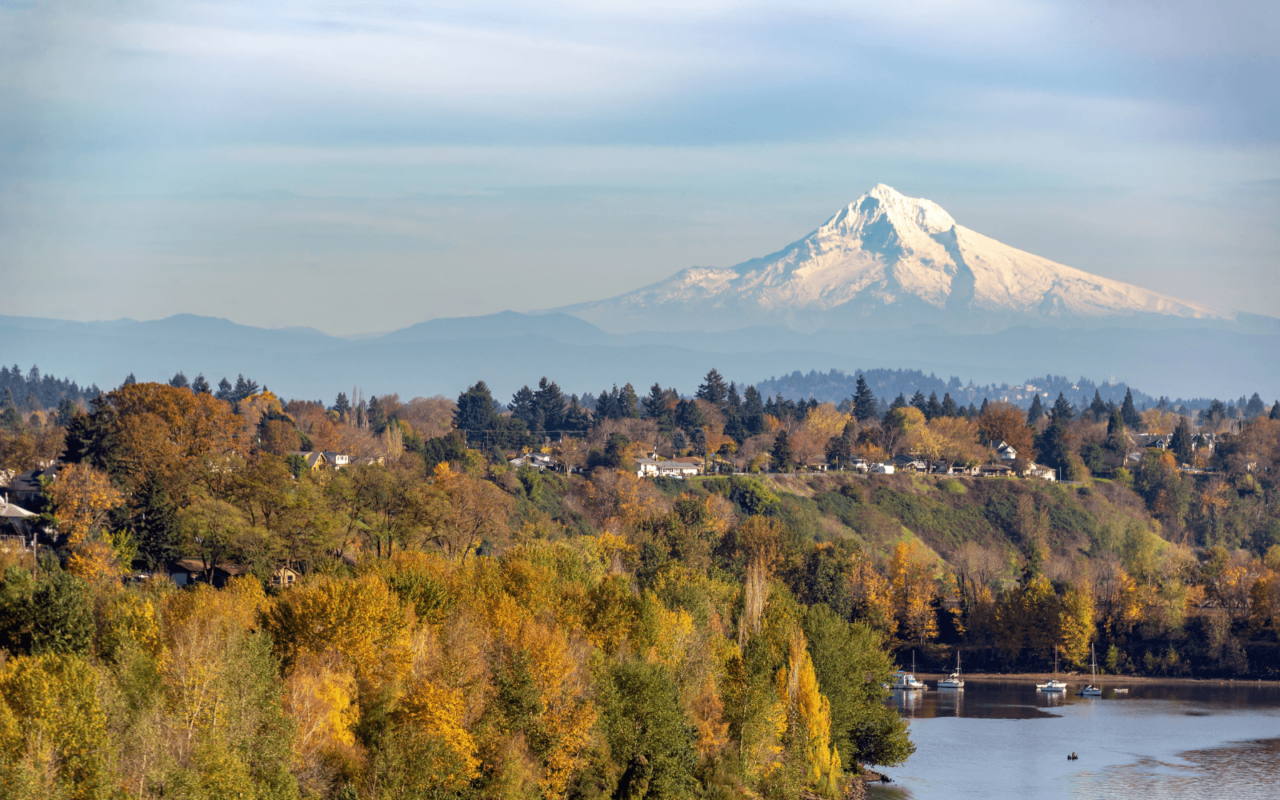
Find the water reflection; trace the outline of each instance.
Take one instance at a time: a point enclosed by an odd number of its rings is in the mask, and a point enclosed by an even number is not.
[[[964,715],[964,701],[965,693],[963,689],[954,690],[939,690],[935,696],[935,716],[947,716],[960,717]]]
[[[969,681],[963,691],[934,690],[892,696],[888,701],[911,720],[911,735],[919,749],[904,766],[887,770],[895,783],[870,786],[871,797],[904,799],[1016,797],[1021,798],[1163,798],[1167,797],[1280,798],[1280,686],[1273,685],[1138,684],[1107,688],[1102,697],[1076,697],[1077,685],[1067,695],[1037,692],[1030,681]],[[1079,752],[1079,761],[1067,761],[1067,753]]]
[[[1032,683],[1006,682],[970,682],[961,690],[934,690],[910,692],[893,692],[891,701],[903,716],[910,718],[960,717],[999,719],[1030,719],[1054,716],[1046,710],[1066,704],[1064,694],[1038,692]]]

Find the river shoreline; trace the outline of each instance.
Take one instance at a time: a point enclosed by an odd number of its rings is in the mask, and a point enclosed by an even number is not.
[[[1134,685],[1175,685],[1268,686],[1280,688],[1280,680],[1258,680],[1148,676],[1112,675],[1098,673],[1096,678],[1099,683]],[[1029,672],[1027,673],[965,673],[961,676],[966,680],[1015,682],[1026,681],[1041,683],[1055,677],[1054,672]],[[1060,672],[1055,676],[1060,680],[1070,683],[1088,683],[1094,679],[1089,672]],[[934,681],[948,677],[949,673],[934,673],[918,672],[914,674],[921,680]]]

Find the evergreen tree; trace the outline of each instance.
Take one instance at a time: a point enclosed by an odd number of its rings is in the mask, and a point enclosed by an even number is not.
[[[565,433],[573,435],[583,435],[590,429],[590,418],[586,411],[579,403],[575,397],[571,397],[569,404],[566,410],[563,425]]]
[[[725,406],[728,396],[728,389],[722,376],[716,369],[712,368],[707,374],[695,394],[695,398],[706,401],[721,409]]]
[[[1060,473],[1064,480],[1079,480],[1083,477],[1082,470],[1083,464],[1070,446],[1066,419],[1054,416],[1043,432],[1036,437],[1036,450],[1043,464],[1061,471]]]
[[[632,384],[628,382],[622,388],[618,395],[617,408],[618,416],[622,418],[635,419],[640,417],[639,404],[639,398]]]
[[[672,437],[672,447],[678,455],[689,446],[687,437],[680,428],[676,428],[673,432]]]
[[[1247,419],[1253,419],[1267,412],[1266,405],[1259,395],[1256,391],[1249,400],[1245,408],[1245,415]]]
[[[536,434],[542,430],[539,417],[532,391],[526,384],[514,395],[508,407],[514,418],[522,420],[530,431]]]
[[[745,391],[743,401],[743,424],[748,436],[755,436],[765,431],[764,410],[764,406],[760,392],[754,385],[748,385]]]
[[[1280,420],[1280,399],[1273,404],[1270,413],[1269,418],[1272,420]]]
[[[785,428],[780,428],[775,438],[774,444],[771,450],[771,454],[773,469],[777,471],[789,471],[792,465],[792,455],[788,439],[787,433]]]
[[[215,394],[216,399],[230,402],[233,398],[233,385],[224,377],[219,381],[218,390]]]
[[[940,415],[944,417],[954,417],[959,416],[960,411],[948,391],[944,396],[940,410]]]
[[[1180,463],[1191,463],[1194,455],[1193,438],[1188,419],[1182,416],[1171,438],[1170,447]]]
[[[23,570],[10,568],[0,583],[0,646],[17,655],[32,655],[44,653],[72,653],[87,654],[92,641],[94,625],[92,596],[85,581],[67,572],[55,569],[37,582]]]
[[[989,402],[988,404],[988,399],[984,396],[983,402],[979,410],[979,415],[985,414],[988,408]]]
[[[927,420],[933,420],[943,415],[942,405],[939,403],[936,392],[932,392],[925,406],[924,411]]]
[[[58,424],[66,427],[70,422],[80,411],[80,409],[76,402],[69,397],[63,397],[58,406],[56,417]]]
[[[1095,388],[1095,394],[1093,400],[1089,406],[1089,410],[1093,417],[1094,421],[1099,421],[1107,417],[1109,413],[1105,402],[1101,399],[1099,391]]]
[[[616,385],[614,385],[612,394],[608,388],[602,390],[596,400],[595,409],[595,415],[597,420],[611,419],[617,416],[614,405],[614,401],[617,391]]]
[[[344,418],[352,408],[350,402],[345,392],[339,392],[336,398],[332,409]]]
[[[181,543],[177,520],[177,506],[172,502],[161,481],[154,475],[149,475],[134,493],[131,504],[130,524],[137,546],[137,557],[145,566],[148,571],[154,572],[167,563],[181,556]]]
[[[375,433],[380,434],[386,427],[388,422],[383,405],[378,396],[374,395],[370,399],[366,413],[369,429]]]
[[[928,419],[927,408],[927,401],[922,391],[917,389],[910,402],[911,406],[921,411]]]
[[[1065,424],[1071,421],[1074,417],[1074,409],[1064,395],[1061,391],[1058,398],[1055,402],[1051,412],[1052,424],[1060,423]]]
[[[178,388],[189,388],[189,384],[188,380],[183,372],[179,371],[170,379],[169,384],[171,387]]]
[[[122,386],[128,386],[135,385],[137,382],[135,375],[131,372],[122,383]]]
[[[901,392],[885,412],[882,418],[882,424],[886,425],[890,424],[890,416],[894,410],[909,407],[904,395]]]
[[[731,382],[729,388],[726,404],[727,414],[732,417],[741,415],[743,408],[741,399],[735,383]]]
[[[1223,422],[1227,416],[1227,407],[1221,400],[1213,399],[1207,409],[1203,409],[1200,413],[1202,424],[1212,427],[1215,427]]]
[[[539,382],[539,388],[534,395],[534,402],[542,416],[543,430],[548,431],[558,431],[563,430],[566,404],[566,399],[558,385],[544,376]]]
[[[842,468],[851,462],[853,455],[853,449],[856,439],[856,421],[851,420],[845,425],[841,434],[830,439],[826,445],[825,452],[828,464],[837,468]]]
[[[458,396],[454,417],[454,425],[463,435],[465,442],[483,440],[485,433],[492,431],[497,427],[499,416],[497,412],[497,405],[484,381],[479,381]]]
[[[238,402],[247,398],[257,393],[259,389],[259,385],[254,381],[245,379],[243,375],[239,374],[235,385],[233,389],[231,398],[234,402]]]
[[[864,375],[859,373],[853,398],[853,414],[860,423],[877,417],[876,399],[869,387]]]
[[[1027,422],[1029,426],[1034,426],[1044,415],[1044,411],[1040,396],[1037,392],[1034,397],[1027,416]]]
[[[666,396],[662,388],[659,383],[655,382],[642,402],[642,406],[645,417],[656,420],[660,419],[666,412]]]
[[[211,387],[201,372],[193,381],[191,387],[194,394],[206,394],[211,393]]]
[[[1120,409],[1124,423],[1127,427],[1136,431],[1141,430],[1142,424],[1141,416],[1135,407],[1131,391],[1127,389],[1125,397]]]
[[[675,422],[678,427],[691,434],[700,429],[706,424],[705,418],[697,403],[691,400],[681,400],[677,406],[675,414]]]
[[[1107,435],[1107,447],[1113,452],[1123,457],[1127,450],[1126,427],[1123,420],[1123,415],[1118,407],[1112,411],[1108,424]]]
[[[16,433],[21,431],[23,427],[23,421],[21,413],[15,408],[11,406],[6,406],[0,414],[0,426],[12,432]]]

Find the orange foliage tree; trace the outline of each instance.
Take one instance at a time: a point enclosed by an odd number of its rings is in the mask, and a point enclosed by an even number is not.
[[[71,554],[68,564],[69,571],[87,578],[116,577],[122,572],[121,555],[117,550],[124,540],[117,541],[106,528],[109,513],[124,502],[124,497],[113,485],[106,474],[86,464],[69,464],[63,468],[49,490],[53,513],[59,532]]]
[[[1035,456],[1033,431],[1027,426],[1025,414],[1019,407],[1007,402],[999,401],[989,403],[986,410],[979,417],[978,426],[984,445],[988,442],[997,442],[1004,441],[1016,450],[1019,458],[1026,460],[1034,460]]]

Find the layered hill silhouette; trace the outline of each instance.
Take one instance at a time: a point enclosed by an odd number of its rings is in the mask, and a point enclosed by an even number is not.
[[[151,321],[75,322],[0,315],[0,359],[109,389],[133,372],[139,380],[166,380],[179,370],[213,380],[243,372],[288,396],[328,400],[357,383],[368,393],[455,394],[482,378],[501,400],[545,375],[577,394],[631,382],[640,389],[657,382],[691,392],[711,366],[738,382],[754,382],[794,372],[902,368],[986,383],[1016,382],[1047,373],[1124,381],[1152,395],[1229,398],[1258,391],[1269,398],[1280,397],[1280,320],[1219,309],[1104,278],[1018,250],[963,227],[939,206],[878,184],[809,235],[773,254],[728,268],[690,268],[656,284],[613,298],[542,312],[436,319],[384,334],[340,339],[310,328],[261,329],[216,318],[182,315]]]

